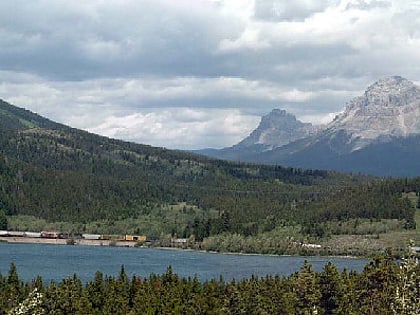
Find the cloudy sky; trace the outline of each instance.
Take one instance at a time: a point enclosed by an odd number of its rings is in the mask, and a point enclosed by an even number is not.
[[[400,75],[414,82],[420,83],[420,0],[146,0],[100,0],[78,1],[56,0],[2,0],[0,6],[0,98],[13,104],[31,110],[58,122],[116,138],[171,148],[189,149],[230,146],[246,136],[257,126],[261,116],[276,108],[285,109],[305,122],[326,123],[336,114],[344,109],[347,101],[363,92],[368,85],[385,76]]]

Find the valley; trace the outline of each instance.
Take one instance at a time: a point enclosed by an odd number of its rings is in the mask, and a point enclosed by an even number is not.
[[[107,138],[62,125],[5,102],[1,102],[0,121],[0,229],[32,232],[57,231],[71,235],[76,233],[144,235],[155,240],[154,246],[180,247],[211,251],[271,254],[316,255],[346,255],[369,256],[383,250],[384,246],[394,248],[398,253],[415,236],[420,178],[381,178],[365,175],[347,174],[321,170],[224,161],[205,157],[191,153],[164,149]],[[189,240],[178,244],[170,241],[177,238]],[[391,232],[401,236],[387,240]]]

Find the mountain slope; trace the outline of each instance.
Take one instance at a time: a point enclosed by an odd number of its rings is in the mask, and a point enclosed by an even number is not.
[[[416,136],[388,138],[386,142],[379,141],[369,144],[361,149],[348,152],[348,147],[344,145],[352,140],[344,131],[340,131],[333,134],[318,138],[313,142],[307,141],[297,142],[292,145],[283,147],[267,152],[263,153],[258,156],[259,162],[264,163],[287,165],[297,167],[314,168],[336,170],[347,172],[370,174],[381,176],[412,177],[420,176],[420,164],[418,159],[420,152],[420,136]]]
[[[420,161],[418,157],[420,152],[420,88],[411,82],[401,77],[393,76],[378,81],[368,87],[364,94],[351,100],[343,113],[339,115],[329,124],[304,137],[297,139],[290,138],[289,143],[272,147],[273,140],[269,143],[260,142],[258,147],[250,147],[244,148],[238,145],[220,150],[206,150],[199,153],[215,157],[252,162],[285,165],[295,167],[322,169],[387,176],[395,176],[412,177],[420,175]],[[257,129],[260,133],[264,133],[260,125]]]
[[[52,121],[46,118],[32,112],[28,110],[14,106],[0,99],[0,131],[15,130],[21,130],[34,128],[59,129],[69,129],[69,127],[63,125]]]

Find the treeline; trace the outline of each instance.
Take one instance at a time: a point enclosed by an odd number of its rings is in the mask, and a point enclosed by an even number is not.
[[[119,276],[105,276],[100,272],[96,273],[94,279],[84,284],[76,275],[57,282],[53,281],[47,284],[39,277],[31,282],[20,282],[14,263],[7,274],[0,277],[0,314],[177,314],[340,314],[420,314],[420,270],[416,259],[412,257],[405,259],[399,264],[391,258],[389,253],[371,261],[362,272],[339,271],[333,264],[329,263],[320,271],[314,271],[309,263],[305,262],[299,271],[286,277],[268,275],[262,278],[252,276],[247,279],[226,281],[222,278],[202,282],[197,278],[181,278],[169,267],[163,275],[152,274],[147,278],[133,276],[130,280],[122,266]]]
[[[0,130],[15,130],[31,128],[35,127],[48,128],[50,129],[55,128],[65,128],[65,126],[54,122],[50,120],[40,116],[28,110],[14,106],[0,99]]]

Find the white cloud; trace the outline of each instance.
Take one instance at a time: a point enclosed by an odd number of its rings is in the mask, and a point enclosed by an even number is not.
[[[248,49],[256,51],[258,50],[270,48],[270,44],[266,41],[259,38],[259,31],[246,28],[239,38],[233,40],[227,39],[223,39],[219,44],[218,48],[218,52],[225,53],[233,52],[239,50],[244,49]]]
[[[95,106],[115,108],[121,110],[133,110],[142,108],[191,106],[192,107],[223,107],[223,101],[238,101],[232,106],[240,108],[244,106],[240,101],[249,100],[256,102],[302,102],[313,98],[317,95],[312,91],[304,91],[293,87],[289,88],[269,82],[254,80],[252,81],[235,77],[198,78],[194,77],[156,78],[111,78],[79,81],[51,81],[33,75],[21,73],[17,74],[21,79],[16,78],[16,73],[4,71],[0,73],[0,93],[8,100],[18,105],[23,106],[41,113],[45,110],[67,106]]]
[[[309,122],[315,125],[325,125],[331,122],[337,115],[341,113],[342,112],[333,112],[335,113],[317,114],[309,114],[300,116],[299,119],[303,122]]]
[[[143,113],[138,113],[122,116],[111,116],[106,118],[102,123],[95,127],[88,129],[89,131],[115,138],[120,138],[156,146],[162,146],[174,149],[197,149],[197,143],[206,144],[201,147],[219,147],[228,146],[239,141],[249,134],[255,127],[259,119],[259,116],[243,115],[239,110],[221,110],[219,109],[193,110],[189,108],[179,108],[177,109],[167,109]]]

